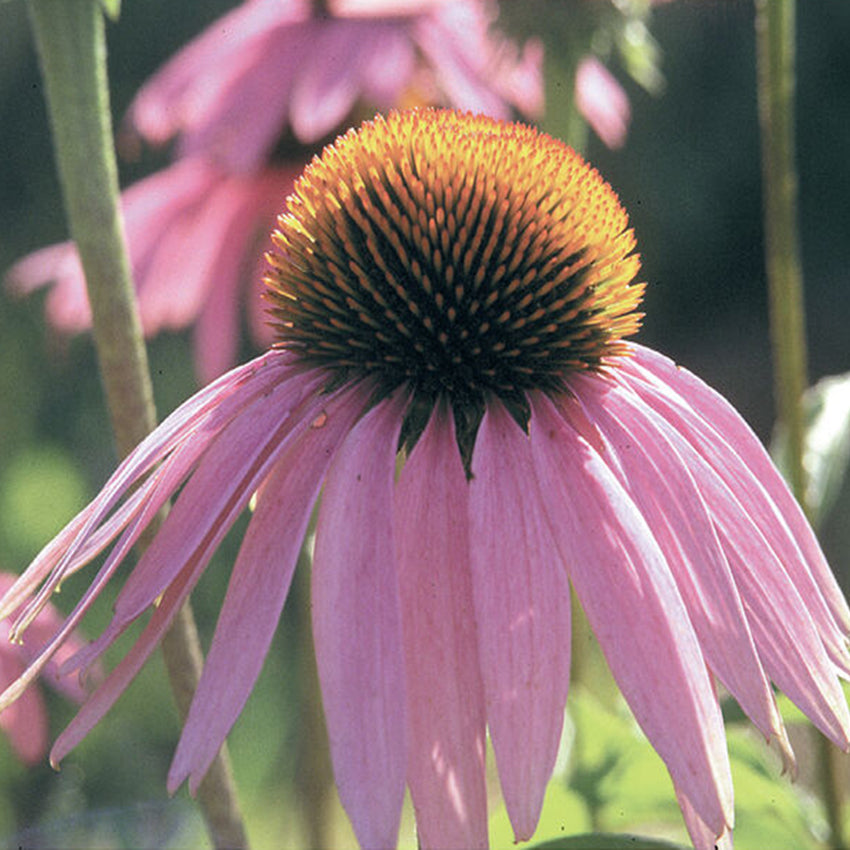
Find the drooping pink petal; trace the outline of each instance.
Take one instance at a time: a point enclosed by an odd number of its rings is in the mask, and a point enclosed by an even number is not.
[[[843,639],[788,532],[764,498],[764,492],[732,448],[681,402],[672,401],[670,395],[642,382],[630,378],[629,383],[653,410],[658,429],[666,430],[693,472],[708,504],[746,608],[758,651],[768,675],[818,726],[841,747],[850,746],[850,714],[835,674],[847,675],[850,668]]]
[[[396,539],[407,685],[408,751],[407,779],[416,813],[418,839],[423,850],[479,848],[487,847],[487,809],[485,779],[485,710],[478,656],[475,610],[469,571],[469,533],[467,517],[467,483],[456,443],[450,412],[437,410],[414,448],[397,484],[395,501]]]
[[[244,74],[249,81],[258,74],[245,74],[246,65],[259,71],[268,66],[276,74],[280,69],[275,63],[260,61],[267,58],[267,44],[270,36],[281,42],[281,32],[289,24],[304,20],[309,14],[309,3],[293,0],[283,3],[278,0],[257,0],[244,3],[217,21],[180,51],[143,86],[130,108],[127,122],[152,143],[161,144],[178,133],[183,133],[182,153],[188,155],[200,150],[220,152],[222,145],[210,144],[212,132],[226,129],[227,105],[238,105],[238,82]],[[270,116],[275,121],[280,113],[272,104],[263,109],[253,110],[249,97],[243,100],[247,115],[253,115],[261,125]],[[282,86],[266,85],[267,98],[274,99]],[[268,130],[264,128],[262,147],[268,144]],[[247,161],[256,163],[256,145]],[[283,54],[292,53],[283,44]],[[241,125],[250,131],[249,121]],[[215,109],[224,109],[224,116]]]
[[[361,848],[394,848],[397,839],[405,781],[405,686],[398,588],[394,550],[392,508],[396,449],[402,418],[402,399],[398,397],[380,403],[361,419],[342,444],[328,474],[317,524],[312,581],[312,611],[317,662],[335,777],[341,801],[348,813]]]
[[[83,282],[84,275],[78,253],[73,242],[67,241],[39,249],[19,260],[10,268],[5,277],[9,289],[13,294],[26,295],[52,282],[56,284],[47,297],[45,309],[51,325],[68,334],[78,333],[91,327],[91,312]]]
[[[688,370],[678,367],[669,359],[642,346],[632,344],[634,358],[625,358],[624,367],[644,379],[659,380],[679,397],[680,403],[684,400],[726,445],[733,447],[734,454],[751,473],[746,485],[747,495],[762,504],[767,501],[774,506],[776,534],[785,525],[805,558],[805,565],[811,572],[834,618],[844,632],[850,632],[850,609],[828,565],[812,528],[761,443],[743,419],[726,400]],[[806,571],[796,560],[788,565],[795,575]]]
[[[731,827],[718,838],[713,831],[702,819],[693,806],[690,799],[676,787],[676,796],[692,842],[696,850],[733,850],[733,841]]]
[[[605,454],[610,466],[646,520],[673,573],[710,668],[768,738],[776,736],[788,758],[791,749],[771,689],[759,660],[737,587],[714,526],[711,514],[686,463],[634,394],[626,391],[615,383],[577,376],[569,383],[589,418],[606,437]]]
[[[416,21],[412,31],[413,38],[430,63],[439,88],[450,103],[459,108],[490,115],[497,118],[508,118],[512,106],[529,115],[538,115],[542,107],[542,52],[532,44],[518,61],[515,46],[501,39],[490,30],[491,12],[484,4],[469,2],[451,2]]]
[[[220,434],[204,455],[155,538],[126,581],[115,602],[115,623],[129,623],[150,606],[182,569],[185,563],[202,551],[209,557],[273,465],[295,438],[309,426],[328,401],[314,391],[321,378],[314,370],[273,387],[269,393],[253,400]]]
[[[58,737],[50,751],[50,762],[55,768],[68,753],[78,745],[124,692],[157,647],[198,580],[206,563],[199,558],[194,558],[168,588],[155,608],[145,628],[127,653],[83,705],[73,719]]]
[[[99,525],[128,488],[155,463],[190,435],[203,442],[205,428],[215,431],[228,422],[228,408],[240,402],[247,403],[257,393],[261,393],[290,372],[289,357],[281,352],[270,353],[234,370],[194,396],[170,416],[125,459],[93,502],[82,511],[39,556],[2,600],[2,608],[7,614],[22,605],[21,589],[36,581],[47,579],[34,598],[22,607],[13,628],[22,628],[38,614],[64,576],[80,566],[77,560],[80,551],[86,551],[89,540],[98,533]],[[69,616],[22,675],[0,695],[0,706],[10,704],[31,684],[49,662],[56,651],[68,638],[117,564],[107,562]],[[144,500],[138,500],[136,509],[144,509]],[[116,534],[122,528],[120,523],[113,529]],[[124,521],[133,519],[130,513]]]
[[[498,767],[503,796],[518,841],[528,839],[533,834],[557,754],[569,681],[570,653],[570,607],[569,586],[562,561],[548,526],[535,476],[528,439],[504,408],[493,404],[485,414],[476,438],[470,486],[470,555],[481,666],[489,728]]]
[[[260,297],[263,288],[261,282],[266,269],[262,250],[271,246],[267,234],[272,231],[274,219],[303,165],[293,163],[284,168],[265,170],[254,176],[230,178],[230,182],[239,188],[232,200],[228,199],[229,213],[222,221],[223,232],[218,235],[211,233],[198,234],[201,238],[218,240],[219,245],[214,268],[210,270],[210,285],[194,326],[194,352],[196,371],[202,383],[207,383],[231,367],[237,359],[239,344],[239,327],[244,303],[254,342],[264,348],[269,348],[274,340],[266,333],[258,332],[257,313],[265,317],[266,304]]]
[[[229,421],[250,400],[286,378],[291,369],[291,358],[283,352],[272,351],[233,370],[197,393],[167,417],[165,421],[138,445],[119,466],[93,501],[71,521],[60,534],[44,548],[0,603],[0,620],[19,607],[32,592],[35,585],[50,577],[37,595],[23,610],[28,622],[49,598],[65,576],[80,567],[80,551],[93,557],[100,550],[89,545],[91,540],[97,536],[109,513],[131,486],[139,480],[183,441],[191,438],[195,441],[211,440]],[[117,534],[135,512],[131,512],[122,522],[113,524],[112,531]],[[100,548],[108,543],[111,536],[99,541]],[[142,503],[131,495],[130,500],[137,506]]]
[[[199,546],[180,562],[180,569],[164,590],[161,601],[154,608],[150,621],[131,649],[84,705],[71,723],[57,740],[51,752],[51,760],[56,763],[78,744],[111,707],[137,674],[168,628],[205,568],[215,544],[205,540],[203,545]],[[341,413],[344,418],[354,414],[341,394],[327,400],[319,396],[313,400],[316,406],[305,406],[300,428],[296,425],[295,434],[302,434],[316,420],[313,414],[324,405],[328,411],[325,415],[328,419]],[[113,621],[96,643],[101,653],[126,626],[126,616],[117,611]],[[193,773],[193,788],[200,780],[203,774],[194,775],[201,767],[196,759],[188,766]],[[291,444],[286,436],[280,440],[280,451],[275,457],[284,453]],[[238,690],[230,696],[237,702]],[[214,680],[217,674],[214,666],[211,676]],[[325,446],[324,451],[332,452],[331,446]],[[221,743],[220,738],[212,755]],[[358,395],[356,390],[350,396]]]
[[[598,59],[590,55],[584,57],[578,64],[575,80],[575,100],[578,110],[608,148],[616,149],[622,147],[625,141],[631,115],[628,97],[619,82]]]
[[[643,409],[658,432],[666,435],[692,474],[708,508],[740,593],[762,665],[770,678],[830,737],[841,747],[850,743],[850,714],[823,641],[823,634],[809,608],[810,597],[801,595],[786,570],[794,551],[779,555],[752,516],[748,502],[739,502],[734,489],[738,478],[725,478],[708,462],[714,450],[701,443],[699,450],[688,441],[689,430],[676,421],[672,410],[655,397],[651,408],[647,403]]]
[[[536,394],[532,399],[530,434],[534,463],[552,529],[574,587],[612,671],[639,724],[667,766],[674,781],[687,795],[701,818],[718,837],[733,822],[732,786],[721,715],[699,644],[683,602],[661,552],[639,511],[597,452],[564,419],[546,397]]]
[[[365,399],[356,390],[330,404],[320,427],[309,428],[278,462],[265,483],[236,561],[202,675],[169,773],[168,786],[172,792],[188,777],[190,790],[193,795],[252,690],[266,656],[286,598],[311,511],[334,452],[362,410]]]
[[[360,94],[362,68],[376,52],[382,49],[381,38],[387,35],[380,25],[367,22],[329,19],[317,21],[306,36],[312,43],[312,50],[294,81],[290,105],[290,119],[293,130],[299,139],[309,142],[316,141],[341,124]],[[387,28],[392,34],[392,27]]]

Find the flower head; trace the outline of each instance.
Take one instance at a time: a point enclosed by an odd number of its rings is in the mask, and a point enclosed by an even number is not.
[[[93,583],[45,651],[0,700],[13,700],[64,641],[160,507],[179,489],[176,505],[119,592],[111,625],[65,666],[86,668],[139,616],[154,608],[142,635],[53,746],[58,761],[92,728],[137,672],[206,567],[214,548],[255,493],[256,506],[238,556],[201,680],[169,774],[169,786],[197,786],[246,700],[260,669],[283,605],[312,508],[322,489],[312,569],[312,611],[317,660],[336,780],[359,841],[365,847],[394,846],[405,785],[410,787],[422,846],[486,846],[485,729],[490,733],[507,809],[518,839],[532,835],[555,760],[569,680],[571,583],[633,713],[670,771],[692,839],[700,849],[728,839],[733,821],[732,790],[715,680],[732,693],[759,729],[792,756],[770,683],[778,685],[830,738],[847,747],[850,719],[836,676],[850,673],[845,637],[850,615],[811,530],[756,438],[728,404],[691,374],[625,337],[638,330],[641,293],[628,219],[610,187],[569,148],[530,128],[448,111],[423,110],[380,117],[340,139],[306,169],[278,222],[266,296],[278,341],[265,355],[223,376],[180,407],[126,459],[93,502],[38,556],[3,602],[12,609],[32,596],[15,626],[21,630],[61,580],[113,544]]]

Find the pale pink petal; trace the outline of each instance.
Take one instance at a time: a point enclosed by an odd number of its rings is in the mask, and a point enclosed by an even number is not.
[[[224,416],[230,402],[267,390],[269,380],[279,380],[289,369],[289,357],[281,352],[272,352],[233,371],[197,394],[177,410],[127,457],[95,500],[70,523],[59,537],[66,545],[60,549],[54,540],[41,554],[4,598],[0,607],[7,613],[21,606],[20,589],[35,581],[47,578],[39,592],[22,608],[14,627],[22,628],[37,615],[68,571],[68,567],[78,567],[75,561],[108,513],[128,488],[156,462],[174,447],[174,442],[213,424],[217,414]],[[31,684],[49,662],[56,651],[68,638],[116,565],[105,564],[94,581],[57,632],[43,648],[24,673],[0,695],[0,706],[9,705]],[[191,412],[198,414],[193,420]]]
[[[154,539],[128,578],[116,600],[114,625],[130,623],[152,604],[191,558],[197,558],[200,551],[208,559],[277,459],[319,414],[328,400],[314,391],[321,378],[315,371],[296,376],[272,389],[269,393],[253,400],[220,434],[204,455]]]
[[[140,133],[153,143],[161,143],[179,132],[187,134],[184,153],[211,147],[202,143],[210,133],[210,126],[217,131],[228,125],[215,110],[216,105],[225,106],[227,91],[235,89],[243,74],[250,80],[252,75],[246,73],[246,67],[261,70],[268,66],[276,73],[280,69],[273,63],[263,61],[270,36],[278,35],[288,25],[305,19],[309,13],[309,4],[298,0],[261,0],[243,4],[218,20],[177,54],[144,85],[131,106],[127,120]],[[250,131],[252,122],[245,119],[246,115],[256,119],[262,125],[270,113],[273,118],[281,113],[272,107],[254,110],[246,97],[241,125]],[[271,77],[266,88],[267,98],[274,98],[281,85],[275,86]],[[268,145],[268,129],[264,127],[261,135],[267,137],[262,146]],[[194,142],[195,136],[201,137],[202,145]]]
[[[529,115],[538,115],[542,107],[542,52],[534,45],[518,59],[515,46],[490,30],[490,12],[484,4],[473,2],[452,2],[419,19],[412,28],[412,37],[429,61],[438,86],[452,106],[490,115],[497,118],[509,118],[512,105]]]
[[[661,551],[637,508],[592,446],[568,425],[549,400],[538,394],[532,398],[531,441],[536,470],[553,531],[575,589],[611,669],[639,724],[669,769],[674,782],[687,794],[701,817],[718,836],[733,822],[732,786],[722,720],[696,634]]]
[[[600,61],[593,56],[585,56],[578,64],[575,80],[575,101],[577,109],[600,138],[611,149],[620,148],[624,144],[630,120],[630,107],[628,97],[622,87],[616,79]]]
[[[398,589],[393,537],[392,506],[396,450],[403,413],[399,397],[378,404],[361,420],[344,441],[329,471],[318,518],[312,577],[312,607],[316,654],[334,772],[341,802],[348,813],[360,845],[367,849],[396,847],[405,781],[405,685]]]
[[[50,762],[55,767],[88,733],[102,718],[126,689],[159,644],[199,578],[206,563],[195,558],[168,588],[155,608],[146,626],[127,653],[83,705],[73,719],[58,737],[50,751]]]
[[[262,247],[272,247],[268,235],[273,228],[275,215],[282,207],[302,166],[293,164],[284,169],[266,170],[251,178],[231,178],[230,182],[238,189],[222,222],[223,232],[218,236],[212,233],[199,233],[198,238],[217,239],[219,247],[213,266],[208,272],[212,286],[206,285],[207,293],[195,323],[194,336],[194,351],[197,373],[202,383],[207,383],[232,366],[237,359],[243,301],[247,301],[248,318],[251,323],[258,304],[265,304],[259,297],[263,289],[262,276],[266,269]],[[269,348],[273,340],[267,335],[262,338],[262,348]],[[255,262],[249,261],[252,256],[257,257]]]
[[[790,751],[782,720],[756,650],[743,605],[708,508],[684,459],[637,397],[611,382],[576,376],[569,384],[591,420],[607,438],[604,456],[648,524],[672,570],[709,666],[767,738],[776,736],[788,755]]]
[[[487,847],[487,809],[485,779],[485,709],[478,657],[475,610],[469,571],[469,534],[467,516],[467,484],[455,437],[451,413],[437,410],[411,453],[395,490],[396,543],[408,693],[408,781],[415,810],[418,838],[423,850],[479,848]]]
[[[252,690],[267,653],[283,607],[314,503],[334,452],[362,410],[365,399],[355,391],[329,402],[321,427],[311,428],[280,458],[263,488],[236,561],[202,675],[168,776],[168,789],[173,792],[188,776],[190,792],[194,794]]]
[[[44,604],[65,576],[79,568],[81,551],[92,556],[100,550],[89,545],[91,540],[97,536],[109,513],[131,486],[178,446],[184,440],[211,440],[250,400],[286,378],[291,369],[291,358],[281,351],[272,351],[233,370],[197,393],[175,411],[131,452],[109,479],[96,498],[47,545],[0,602],[0,620],[19,607],[35,586],[49,576],[49,580],[23,611],[30,612],[37,610]],[[123,515],[123,521],[112,525],[112,533],[118,533],[134,513]],[[138,508],[142,501],[131,495],[130,500]],[[108,544],[109,535],[102,545]]]
[[[778,520],[774,527],[786,526],[806,560],[803,566],[796,559],[788,566],[796,575],[810,570],[834,618],[844,632],[850,632],[850,609],[828,565],[812,528],[759,440],[733,407],[721,396],[687,370],[678,367],[669,359],[642,346],[632,345],[635,357],[631,358],[640,377],[659,379],[684,399],[726,444],[733,447],[735,455],[740,455],[744,467],[751,471],[746,495],[751,498],[759,492],[764,494],[758,499],[759,503],[770,502],[774,507],[773,514]],[[626,369],[630,366],[629,358],[625,358]],[[806,580],[801,576],[794,581]],[[752,484],[753,477],[759,486]]]
[[[691,803],[690,799],[676,787],[676,796],[692,842],[695,850],[733,850],[733,840],[731,826],[719,837],[709,828],[696,811]]]
[[[629,383],[656,412],[657,427],[667,431],[694,474],[709,506],[736,579],[763,664],[770,678],[834,741],[845,748],[850,742],[850,715],[835,673],[847,675],[849,667],[844,641],[792,539],[749,469],[726,442],[682,402],[644,382],[629,378]]]
[[[290,120],[294,132],[301,141],[308,143],[316,142],[341,123],[360,94],[362,66],[368,62],[374,52],[381,50],[382,27],[378,24],[330,19],[326,21],[317,21],[306,36],[311,42],[311,54],[307,56],[294,81],[290,105]]]
[[[486,411],[476,438],[470,486],[470,555],[482,674],[488,722],[506,807],[518,841],[528,839],[533,835],[556,758],[568,688],[570,660],[570,595],[563,562],[550,532],[535,477],[528,438],[503,407],[493,404]]]
[[[47,297],[45,308],[50,324],[63,332],[72,334],[87,330],[91,325],[91,313],[86,292],[82,267],[75,244],[69,240],[37,250],[15,263],[7,273],[6,281],[11,293],[25,295],[50,283],[54,283]]]
[[[335,16],[353,18],[395,17],[403,17],[424,14],[456,0],[329,0],[329,7]]]

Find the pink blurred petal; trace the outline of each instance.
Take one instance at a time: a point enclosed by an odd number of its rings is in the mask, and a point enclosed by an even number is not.
[[[47,749],[48,737],[48,719],[42,696],[36,688],[31,688],[22,694],[16,702],[0,711],[0,729],[6,734],[13,749],[18,758],[27,765],[33,765],[40,761]],[[14,647],[8,644],[0,648],[0,688],[4,688],[14,681],[23,671],[23,664],[13,656]]]
[[[328,403],[325,424],[320,428],[311,428],[280,458],[267,480],[237,558],[203,672],[169,773],[168,786],[172,793],[188,776],[190,792],[194,794],[251,692],[259,674],[281,614],[312,509],[334,451],[363,408],[364,398],[355,391]]]
[[[42,248],[26,256],[11,267],[5,278],[7,286],[13,294],[26,295],[50,283],[56,283],[47,296],[46,311],[50,324],[66,333],[72,334],[87,330],[91,324],[91,313],[85,289],[84,277],[78,253],[73,242],[67,241]]]
[[[169,417],[125,459],[93,502],[68,524],[61,534],[46,547],[24,574],[20,583],[3,600],[4,615],[18,608],[21,602],[20,588],[26,587],[33,581],[44,580],[44,584],[20,611],[14,627],[22,627],[42,610],[57,586],[73,567],[81,549],[85,549],[90,537],[128,488],[155,463],[170,451],[173,439],[210,424],[217,414],[216,399],[224,410],[233,396],[263,392],[267,380],[280,379],[281,371],[289,368],[289,356],[280,352],[274,351],[233,371],[197,394]],[[61,627],[41,650],[24,673],[0,695],[0,705],[9,705],[32,683],[50,661],[54,653],[67,640],[116,565],[106,564]],[[56,544],[59,540],[66,542],[62,548]]]
[[[620,84],[602,63],[591,54],[581,60],[577,68],[575,82],[575,100],[578,110],[600,138],[611,149],[620,148],[624,144],[630,120],[630,107],[628,97]]]
[[[242,57],[256,57],[258,42],[262,43],[269,31],[290,21],[303,20],[309,12],[307,2],[261,0],[257,2],[246,2],[219,19],[178,53],[151,78],[139,92],[128,114],[128,122],[150,141],[161,144],[182,128],[196,125],[204,116],[202,105],[214,99],[206,92],[220,84],[222,74],[210,75],[207,69],[216,68],[223,73]]]
[[[353,429],[340,448],[327,476],[317,526],[312,578],[312,608],[316,655],[335,777],[341,801],[348,814],[361,848],[388,848],[396,845],[405,783],[405,685],[398,589],[391,517],[397,442],[402,420],[402,398],[397,397],[378,404]]]
[[[528,438],[501,405],[489,406],[476,437],[470,486],[470,553],[481,664],[488,722],[506,806],[518,841],[528,839],[533,835],[556,758],[568,688],[570,660],[570,598],[566,572],[548,526],[536,482]]]
[[[453,2],[416,21],[412,37],[428,59],[438,86],[452,105],[459,108],[487,114],[497,118],[509,118],[512,106],[530,116],[538,115],[542,109],[542,51],[532,42],[518,61],[515,46],[490,30],[492,10],[479,2]]]
[[[411,453],[395,490],[396,540],[408,693],[407,711],[409,736],[407,777],[415,809],[418,838],[422,849],[487,848],[487,807],[485,781],[485,709],[478,657],[475,610],[469,571],[469,534],[467,518],[467,483],[458,451],[450,412],[437,410]]]
[[[732,786],[722,720],[696,634],[663,556],[638,510],[593,447],[573,429],[545,396],[532,396],[531,441],[535,467],[555,537],[577,594],[612,671],[639,724],[667,766],[675,783],[688,795],[700,817],[719,836],[733,821]]]

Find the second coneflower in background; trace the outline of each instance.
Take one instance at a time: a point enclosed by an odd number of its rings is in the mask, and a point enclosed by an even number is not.
[[[216,546],[255,493],[257,503],[236,562],[204,671],[168,777],[172,790],[186,778],[196,788],[254,686],[279,618],[311,512],[322,488],[312,572],[312,613],[318,664],[336,782],[362,846],[394,847],[405,785],[410,787],[422,846],[486,847],[485,729],[491,736],[504,798],[518,840],[533,834],[558,747],[569,680],[571,582],[627,702],[670,772],[694,843],[700,849],[729,841],[733,818],[732,787],[714,678],[731,692],[762,733],[792,757],[770,683],[776,683],[834,742],[847,747],[850,718],[836,675],[850,672],[845,640],[850,614],[809,526],[755,436],[727,403],[690,373],[625,338],[637,331],[643,285],[632,282],[639,266],[625,212],[611,188],[571,149],[532,128],[454,112],[424,110],[379,117],[338,140],[307,168],[279,221],[267,296],[278,341],[271,351],[215,381],[179,408],[124,461],[94,501],[41,553],[3,602],[11,609],[31,598],[17,624],[21,630],[62,580],[115,541],[95,580],[46,650],[0,700],[9,705],[57,650],[165,501],[179,490],[175,507],[120,591],[110,627],[67,666],[87,667],[139,616],[152,611],[145,631],[56,742],[51,757],[58,762],[98,722],[140,668],[203,572]]]

